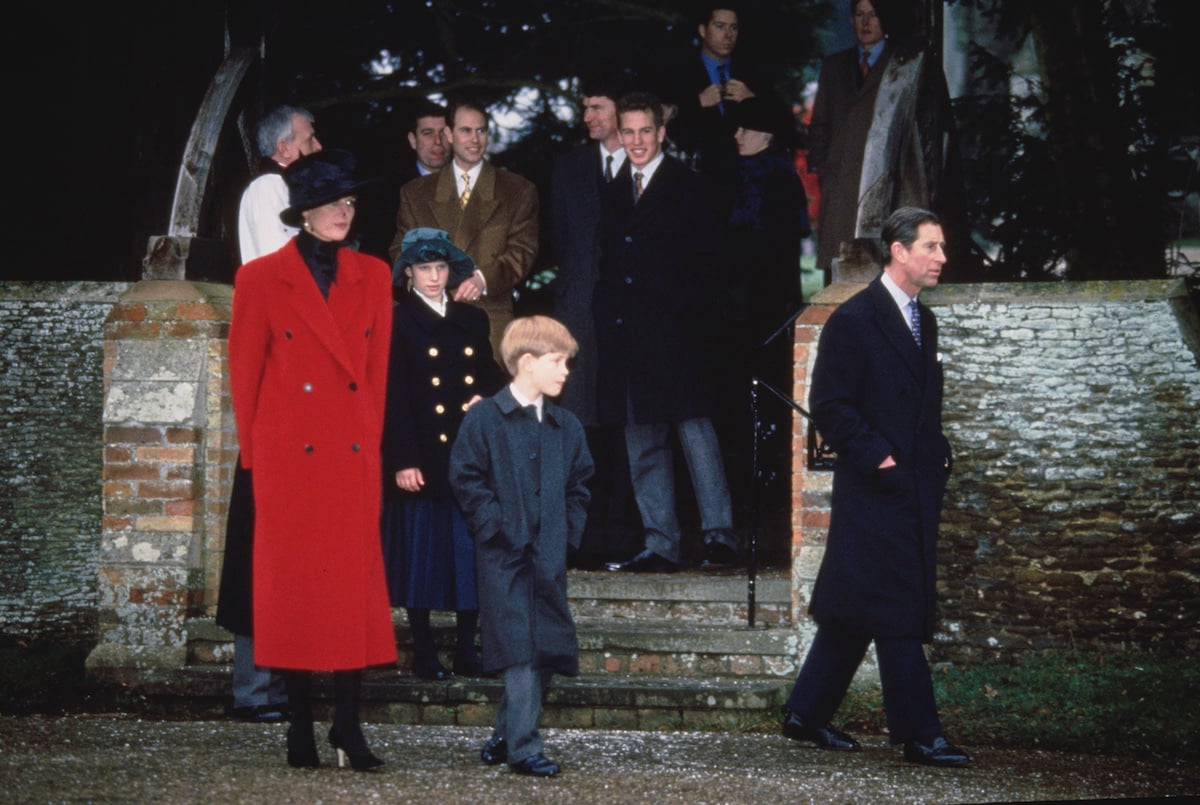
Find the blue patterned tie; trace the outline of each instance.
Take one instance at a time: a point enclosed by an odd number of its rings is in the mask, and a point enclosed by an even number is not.
[[[920,318],[919,310],[917,300],[914,298],[909,304],[910,324],[913,336],[919,348],[922,345]]]

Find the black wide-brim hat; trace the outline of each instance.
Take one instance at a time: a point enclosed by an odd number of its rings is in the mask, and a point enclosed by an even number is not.
[[[476,267],[472,258],[452,243],[448,232],[432,227],[417,227],[407,231],[402,240],[400,253],[395,260],[393,266],[393,284],[402,284],[406,278],[404,271],[408,266],[433,262],[446,262],[450,269],[446,287],[454,287],[473,275]]]
[[[789,120],[786,110],[779,104],[764,97],[754,96],[734,105],[733,117],[734,125],[749,130],[768,133],[780,138],[788,129]]]
[[[356,175],[357,164],[355,156],[351,152],[341,149],[326,149],[303,156],[284,169],[282,176],[289,191],[289,206],[280,213],[280,219],[286,224],[299,227],[302,223],[301,213],[348,196],[356,195],[379,180],[372,178],[361,179]]]

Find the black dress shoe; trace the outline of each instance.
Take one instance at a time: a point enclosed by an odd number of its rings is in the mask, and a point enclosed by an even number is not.
[[[507,744],[504,737],[497,735],[493,735],[485,744],[482,749],[480,755],[482,762],[488,765],[495,765],[507,761]]]
[[[836,751],[857,751],[860,747],[859,743],[849,735],[835,728],[830,723],[820,727],[809,727],[794,713],[789,711],[787,716],[782,725],[782,734],[793,740],[812,742],[822,749]]]
[[[510,765],[512,771],[518,774],[539,777],[551,777],[557,775],[560,771],[559,765],[548,759],[541,752]]]
[[[609,562],[606,566],[609,571],[626,572],[666,573],[676,572],[679,565],[664,558],[647,548],[630,559],[623,562]]]
[[[906,761],[926,765],[941,767],[956,767],[968,765],[971,759],[968,754],[960,748],[951,744],[942,736],[938,736],[928,743],[915,740],[905,742],[904,749],[904,757]]]
[[[736,550],[722,543],[714,541],[705,544],[701,570],[720,570],[734,567],[738,562],[738,554]]]

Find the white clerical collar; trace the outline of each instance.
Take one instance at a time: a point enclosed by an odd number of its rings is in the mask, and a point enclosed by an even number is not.
[[[537,417],[539,422],[543,420],[544,399],[544,395],[538,394],[535,400],[528,400],[517,388],[516,383],[510,383],[509,388],[510,392],[522,408],[531,405],[535,406],[537,413]]]

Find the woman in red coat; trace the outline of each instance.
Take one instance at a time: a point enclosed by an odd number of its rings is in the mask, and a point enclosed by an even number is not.
[[[362,668],[396,661],[396,649],[379,542],[381,479],[380,453],[392,311],[390,270],[383,262],[346,248],[357,192],[365,183],[356,179],[354,157],[346,151],[326,150],[299,159],[284,172],[291,204],[280,217],[303,230],[281,249],[244,265],[237,273],[229,345],[231,382],[243,467],[252,469],[256,510],[253,568],[253,610],[256,665],[284,669],[292,715],[288,738],[288,763],[294,766],[318,766],[310,700],[312,671],[334,671],[335,713],[329,739],[343,764],[347,755],[356,770],[383,764],[368,749],[359,724],[358,707]]]

